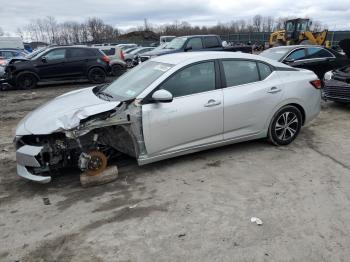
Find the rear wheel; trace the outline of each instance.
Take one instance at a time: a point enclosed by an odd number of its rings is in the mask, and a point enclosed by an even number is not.
[[[133,66],[133,64],[132,60],[129,59],[125,61],[126,63],[128,68],[134,67]]]
[[[26,90],[31,89],[36,87],[37,83],[37,79],[34,74],[28,73],[22,73],[24,74],[19,74],[16,79],[16,84],[17,88],[23,89]]]
[[[287,145],[291,143],[298,135],[300,131],[302,124],[302,115],[299,109],[294,106],[285,106],[278,111],[274,116],[270,124],[268,135],[269,141],[276,145]]]
[[[125,71],[124,67],[121,66],[121,65],[115,64],[117,65],[113,65],[111,69],[111,72],[113,76],[121,76]]]
[[[89,81],[93,83],[100,84],[104,83],[106,78],[106,74],[104,70],[100,68],[96,67],[89,70],[88,77]]]

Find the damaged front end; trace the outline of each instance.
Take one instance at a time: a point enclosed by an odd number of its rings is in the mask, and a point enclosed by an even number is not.
[[[131,101],[118,102],[116,107],[107,111],[94,114],[84,112],[78,119],[77,116],[81,110],[76,110],[71,114],[66,113],[54,121],[57,127],[57,129],[48,134],[28,134],[16,136],[15,141],[16,145],[17,171],[18,175],[24,178],[41,183],[47,183],[51,181],[51,176],[57,173],[60,169],[68,167],[77,167],[91,175],[97,174],[105,169],[108,160],[118,155],[123,154],[136,158],[146,153],[142,130],[141,107],[135,99]],[[17,128],[19,133],[29,125],[24,123]],[[47,123],[52,129],[52,124]],[[64,125],[62,125],[62,119],[64,119]]]

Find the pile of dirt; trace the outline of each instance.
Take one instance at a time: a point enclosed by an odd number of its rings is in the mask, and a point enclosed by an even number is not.
[[[147,31],[135,31],[124,34],[119,36],[120,39],[126,39],[136,41],[148,40],[157,41],[159,40],[159,35],[149,30],[145,30]]]

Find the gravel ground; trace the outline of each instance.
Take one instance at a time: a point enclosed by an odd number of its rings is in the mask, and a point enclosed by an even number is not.
[[[303,129],[298,139],[288,147],[274,147],[264,141],[256,141],[238,144],[167,160],[139,168],[133,160],[120,168],[120,179],[110,184],[84,189],[79,185],[79,173],[67,170],[50,184],[41,185],[20,179],[15,173],[15,156],[12,142],[15,126],[25,114],[50,99],[65,92],[89,85],[81,84],[51,86],[30,91],[0,91],[0,261],[184,261],[349,261],[350,251],[350,108],[330,103],[324,103],[320,116]],[[250,222],[252,216],[260,218],[264,224],[259,226]]]

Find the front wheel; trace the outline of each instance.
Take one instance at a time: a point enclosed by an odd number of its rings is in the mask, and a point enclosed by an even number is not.
[[[29,73],[22,73],[24,74],[20,74],[16,79],[16,86],[21,89],[26,90],[31,89],[36,87],[37,83],[37,79],[33,74]]]
[[[278,111],[274,116],[270,124],[268,135],[269,141],[276,145],[287,145],[291,143],[298,135],[300,131],[302,124],[302,115],[299,109],[294,106],[285,106]]]
[[[117,65],[113,65],[111,69],[111,74],[114,76],[121,76],[125,71],[124,67],[121,66],[121,65],[115,64]]]
[[[100,68],[96,67],[91,69],[88,74],[88,79],[93,83],[100,84],[104,83],[106,78],[106,74],[104,70]]]

